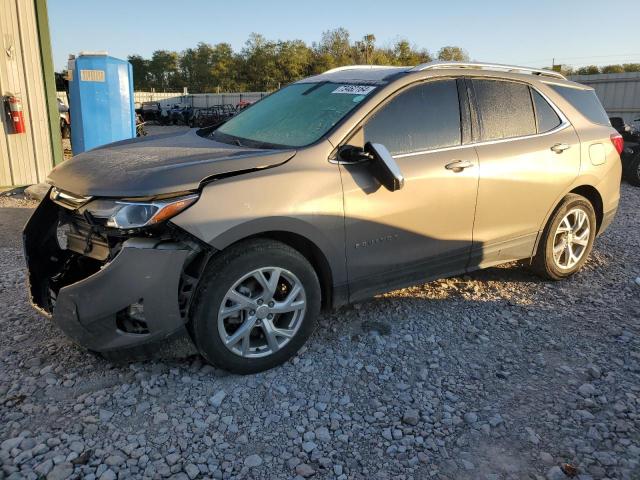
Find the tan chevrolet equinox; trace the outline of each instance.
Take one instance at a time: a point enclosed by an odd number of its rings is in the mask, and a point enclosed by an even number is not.
[[[622,139],[613,128],[592,89],[567,80],[560,73],[501,65],[435,62],[412,67],[345,66],[286,86],[217,127],[123,141],[83,153],[55,168],[48,179],[52,187],[25,227],[24,239],[33,304],[77,343],[112,358],[141,355],[188,340],[209,362],[234,372],[249,373],[268,369],[291,358],[313,332],[319,312],[412,284],[523,259],[544,278],[559,280],[575,273],[586,263],[596,237],[610,225],[619,202]]]

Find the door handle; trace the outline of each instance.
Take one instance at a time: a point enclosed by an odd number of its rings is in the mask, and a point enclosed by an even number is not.
[[[453,162],[446,165],[444,166],[448,170],[452,170],[457,173],[458,173],[467,168],[473,167],[474,165],[475,164],[471,162],[466,160],[458,160]]]
[[[570,145],[562,143],[558,143],[549,148],[552,150],[552,151],[558,154],[559,154],[566,150],[570,148]]]

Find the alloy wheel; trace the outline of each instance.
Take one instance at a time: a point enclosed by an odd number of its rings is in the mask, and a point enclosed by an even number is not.
[[[553,256],[555,264],[562,269],[571,269],[582,259],[588,247],[590,236],[590,221],[586,212],[579,208],[574,208],[565,215],[560,222],[555,232],[553,244]]]
[[[306,293],[304,287],[296,275],[285,269],[274,267],[264,267],[249,272],[234,283],[225,295],[218,313],[218,331],[223,343],[231,352],[246,358],[255,358],[268,356],[281,349],[294,337],[301,325],[306,311]]]

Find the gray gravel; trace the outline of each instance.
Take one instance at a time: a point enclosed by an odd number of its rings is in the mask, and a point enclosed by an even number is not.
[[[237,377],[204,364],[199,357],[160,360],[117,366],[72,345],[53,325],[38,317],[25,301],[25,279],[16,223],[0,222],[0,469],[0,478],[94,479],[139,478],[251,478],[538,479],[583,479],[640,479],[640,278],[640,190],[624,184],[620,211],[612,229],[600,239],[584,271],[566,282],[545,283],[516,264],[397,291],[323,317],[319,329],[303,351],[286,365],[260,375]],[[31,206],[17,199],[0,199],[0,212]]]

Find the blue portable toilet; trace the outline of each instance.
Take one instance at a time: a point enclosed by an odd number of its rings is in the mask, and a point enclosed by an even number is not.
[[[69,89],[69,103],[71,118],[71,137],[73,154],[75,155],[102,145],[136,137],[132,68],[131,64],[127,61],[108,56],[105,52],[90,53],[82,52],[75,58],[70,58],[68,67]]]

